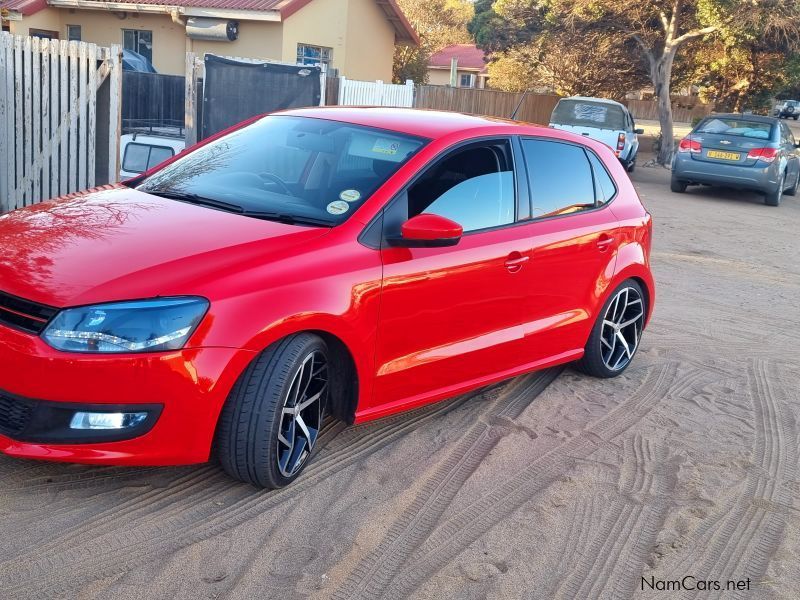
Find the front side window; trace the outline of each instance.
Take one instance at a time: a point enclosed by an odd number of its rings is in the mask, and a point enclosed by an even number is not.
[[[529,179],[532,201],[532,218],[539,218],[556,216],[575,213],[595,207],[595,191],[592,171],[586,154],[580,146],[559,142],[530,139],[524,139],[522,143]]]
[[[330,66],[332,55],[332,48],[303,44],[297,44],[297,64],[304,65],[325,65]]]
[[[375,128],[313,118],[274,115],[263,118],[189,153],[143,180],[137,187],[141,191],[189,201],[208,201],[226,205],[233,211],[255,217],[332,226],[343,222],[392,175],[428,141],[421,138]]]
[[[153,40],[152,31],[144,30],[123,29],[123,48],[137,53],[146,58],[147,60],[152,62],[153,54]]]
[[[515,185],[510,146],[506,141],[471,146],[455,152],[429,169],[408,190],[408,216],[412,217],[424,212],[443,216],[460,224],[466,232],[506,225],[515,222]]]

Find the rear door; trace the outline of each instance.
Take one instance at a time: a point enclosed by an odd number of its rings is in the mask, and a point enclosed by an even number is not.
[[[619,241],[618,222],[608,205],[618,190],[598,157],[578,144],[539,138],[527,138],[522,140],[532,202],[532,224],[528,226],[533,250],[531,269],[534,280],[533,292],[526,300],[526,334],[530,339],[531,359],[543,360],[579,351],[585,344],[599,303],[613,269]]]

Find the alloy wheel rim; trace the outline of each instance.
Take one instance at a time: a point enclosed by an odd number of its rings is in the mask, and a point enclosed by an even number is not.
[[[603,318],[601,337],[601,356],[606,367],[612,371],[618,371],[624,369],[630,362],[638,347],[644,323],[644,306],[640,292],[633,287],[625,287],[618,292],[609,305]]]
[[[297,473],[307,460],[315,445],[321,428],[328,391],[328,366],[326,356],[320,351],[313,351],[305,357],[292,378],[283,402],[277,441],[277,457],[278,469],[283,476],[290,477]]]

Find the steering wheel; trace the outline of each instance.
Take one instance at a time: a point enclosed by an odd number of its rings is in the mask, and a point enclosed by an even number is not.
[[[273,182],[280,186],[286,195],[293,196],[294,195],[287,185],[281,178],[274,174],[265,172],[259,174],[262,178]]]

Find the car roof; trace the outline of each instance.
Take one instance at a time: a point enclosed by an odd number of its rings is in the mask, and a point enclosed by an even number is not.
[[[762,122],[774,123],[779,121],[776,117],[757,115],[753,114],[731,113],[712,113],[705,118],[721,118]]]
[[[491,128],[495,130],[508,127],[510,133],[532,133],[538,130],[552,133],[553,130],[541,125],[535,125],[507,119],[436,110],[380,107],[334,107],[324,107],[287,110],[275,114],[325,119],[384,129],[432,139],[440,138],[458,132],[478,132],[483,129]]]

